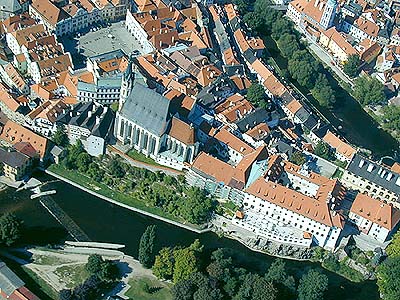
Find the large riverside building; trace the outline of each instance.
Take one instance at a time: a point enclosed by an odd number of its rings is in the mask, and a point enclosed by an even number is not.
[[[299,167],[287,161],[283,161],[278,155],[270,157],[268,170],[245,190],[245,194],[243,202],[244,216],[241,220],[236,218],[232,221],[238,225],[268,239],[278,242],[308,247],[315,244],[329,250],[334,250],[345,222],[343,216],[336,210],[344,194],[343,188],[337,180],[332,180]]]

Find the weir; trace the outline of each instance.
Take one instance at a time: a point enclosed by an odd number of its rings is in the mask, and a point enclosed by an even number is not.
[[[79,242],[91,242],[90,238],[86,234],[68,215],[52,198],[48,196],[43,196],[39,201],[44,208],[66,229],[73,239]]]

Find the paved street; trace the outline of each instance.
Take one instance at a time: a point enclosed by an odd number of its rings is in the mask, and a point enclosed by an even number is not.
[[[331,56],[321,47],[313,41],[308,40],[309,44],[309,48],[327,65],[339,76],[341,80],[352,86],[353,84],[352,82],[343,72],[336,64],[332,64],[333,60]]]

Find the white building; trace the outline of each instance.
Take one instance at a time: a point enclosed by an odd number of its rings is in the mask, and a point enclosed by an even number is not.
[[[57,118],[57,124],[63,124],[66,128],[71,145],[72,144],[76,143],[77,139],[81,141],[86,151],[93,156],[98,156],[105,153],[107,143],[112,139],[113,133],[114,119],[115,115],[113,111],[107,107],[98,104],[93,102],[86,103],[79,103],[70,111],[66,111]]]
[[[263,237],[274,241],[308,247],[315,244],[329,250],[334,250],[344,225],[344,218],[335,210],[341,198],[342,189],[339,183],[314,173],[306,171],[295,165],[277,158],[275,162],[271,162],[269,170],[246,189],[246,193],[243,201],[244,213],[244,219],[233,219],[234,223],[254,232]]]
[[[372,198],[365,194],[358,193],[352,205],[349,215],[349,220],[356,225],[361,232],[373,238],[381,243],[385,242],[396,227],[400,219],[400,211],[387,203]]]
[[[125,24],[127,29],[136,39],[140,44],[141,45],[143,54],[147,54],[152,52],[156,49],[154,47],[149,40],[149,37],[147,33],[143,28],[136,18],[140,19],[149,13],[135,14],[131,13],[128,9],[126,16]]]
[[[67,105],[63,102],[61,99],[57,100],[49,101],[51,100],[46,101],[39,106],[28,114],[28,116],[32,121],[28,124],[24,124],[30,128],[34,131],[42,135],[47,137],[51,137],[56,130],[56,121],[59,116],[64,113],[65,114],[68,109]]]
[[[386,201],[394,205],[395,207],[400,208],[399,198],[400,200],[400,175],[386,167],[370,160],[358,154],[356,154],[350,163],[342,176],[341,181],[346,187],[356,190],[362,193],[366,193],[370,196],[378,200]]]

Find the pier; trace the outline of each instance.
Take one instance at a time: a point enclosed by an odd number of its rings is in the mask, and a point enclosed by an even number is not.
[[[90,242],[90,238],[86,234],[63,210],[51,197],[47,196],[43,196],[39,201],[44,208],[64,227],[75,241],[80,242]]]

